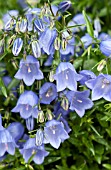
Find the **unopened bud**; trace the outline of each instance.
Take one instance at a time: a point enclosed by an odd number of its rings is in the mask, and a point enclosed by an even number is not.
[[[20,91],[20,93],[21,95],[24,91],[24,86],[22,80],[19,87]]]
[[[34,57],[39,58],[41,55],[41,49],[38,41],[33,41],[32,44],[32,49],[34,56]]]
[[[26,119],[26,126],[29,131],[32,131],[34,128],[34,118],[32,117],[28,117],[30,118]]]
[[[59,50],[60,48],[60,38],[58,37],[57,36],[54,42],[54,46],[56,50]]]
[[[69,108],[69,103],[67,98],[66,97],[62,99],[61,105],[64,110],[68,110]]]
[[[46,113],[48,120],[52,120],[53,118],[53,116],[51,110],[47,109],[47,113]]]
[[[64,37],[62,40],[62,49],[65,50],[66,50],[67,45],[67,41]]]
[[[102,59],[97,68],[98,71],[102,71],[104,67],[106,64],[106,60],[103,59],[103,61]]]
[[[19,23],[19,28],[20,32],[25,33],[27,30],[27,25],[28,23],[26,18],[22,19],[21,19]]]
[[[36,133],[36,145],[38,146],[42,145],[44,137],[43,132],[41,129],[38,129]]]
[[[54,71],[50,71],[49,76],[49,81],[52,82],[54,81],[54,76],[53,78],[54,74]]]
[[[38,115],[38,122],[43,123],[45,119],[45,116],[43,111],[41,110],[39,110]]]

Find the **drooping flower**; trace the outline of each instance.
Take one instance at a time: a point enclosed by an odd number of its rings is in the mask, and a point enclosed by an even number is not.
[[[105,40],[100,42],[100,49],[103,54],[108,57],[111,55],[111,39],[107,39]]]
[[[84,91],[68,91],[66,95],[67,99],[68,98],[70,105],[69,109],[73,111],[77,112],[77,114],[81,117],[85,114],[85,110],[89,109],[93,106],[93,102],[89,99],[90,91],[88,90]]]
[[[24,126],[19,122],[14,122],[10,124],[7,128],[7,129],[10,133],[16,142],[20,139],[21,139],[22,135],[23,137],[24,131]]]
[[[52,29],[52,30],[48,28],[46,28],[44,32],[41,33],[39,40],[40,46],[44,51],[46,53],[49,55],[51,54],[54,42],[57,35],[57,33],[55,29]]]
[[[42,87],[40,89],[39,94],[40,102],[44,104],[50,104],[57,96],[57,92],[56,85],[52,83],[48,82],[47,82],[45,83],[44,83]]]
[[[56,80],[57,84],[57,92],[62,91],[66,88],[67,88],[73,91],[77,89],[77,81],[79,81],[82,77],[81,75],[77,74],[75,69],[73,65],[71,63],[67,62],[61,62],[58,67],[56,71],[56,75],[55,73],[54,78]]]
[[[103,33],[99,34],[98,39],[102,41],[109,39],[111,39],[111,36],[109,34],[102,32]]]
[[[2,119],[0,114],[0,157],[5,156],[3,155],[7,152],[12,155],[14,155],[15,151],[15,147],[17,147],[17,146],[10,132],[2,126]]]
[[[89,34],[85,34],[81,39],[82,43],[83,43],[85,48],[86,48],[90,45],[92,44],[93,40],[93,39]]]
[[[69,136],[67,132],[65,131],[63,123],[53,119],[53,120],[48,121],[45,125],[44,130],[44,143],[50,143],[54,148],[58,149],[61,143],[62,142],[67,139],[69,138]]]
[[[72,32],[76,33],[75,32],[79,32],[80,30],[84,30],[85,29],[85,24],[86,23],[84,17],[82,13],[78,13],[78,14],[76,14],[70,22],[68,23],[68,25],[70,27],[70,26],[75,26],[75,25],[82,25],[82,26],[79,26],[79,27],[70,28],[70,30],[72,30]],[[83,24],[83,25],[82,24]]]
[[[92,89],[92,99],[93,101],[98,100],[101,98],[103,98],[108,101],[111,101],[111,76],[109,75],[103,74],[99,74],[101,75],[97,76],[97,78],[89,80],[85,83],[88,88]]]
[[[21,148],[20,151],[23,156],[23,159],[24,157],[26,164],[30,158],[31,157],[33,156],[32,160],[37,164],[42,164],[44,160],[44,158],[50,153],[46,151],[44,147],[44,145],[38,146],[37,147],[35,143],[36,139],[34,138],[29,138],[25,144],[22,150]]]
[[[37,17],[36,18],[34,22],[35,29],[40,32],[44,32],[45,30],[45,25],[43,24],[43,20]]]
[[[73,36],[71,39],[67,40],[69,36],[70,36],[68,32],[63,32],[62,38],[65,39],[66,39],[67,43],[65,50],[64,48],[63,50],[61,46],[60,52],[61,56],[61,59],[63,55],[66,56],[64,55],[68,56],[66,55],[73,56],[74,54],[74,46],[75,40]],[[66,59],[67,61],[67,56]],[[65,58],[65,57],[64,56],[64,58]]]
[[[18,72],[15,74],[15,78],[19,79],[21,80],[22,78],[24,82],[27,86],[31,86],[34,82],[36,80],[34,79],[39,80],[43,79],[43,74],[41,70],[39,69],[40,65],[39,67],[39,61],[32,56],[30,55],[28,55],[26,59],[27,60],[23,60],[23,58],[20,62],[20,64]]]
[[[21,38],[17,38],[14,42],[12,50],[12,52],[14,56],[18,56],[22,48],[23,44],[23,40]]]
[[[88,70],[83,70],[79,72],[83,77],[79,82],[81,83],[79,84],[85,85],[85,82],[91,79],[95,79],[96,77],[96,76],[92,71]]]
[[[27,119],[31,116],[35,118],[37,118],[38,113],[38,109],[36,105],[38,104],[38,97],[34,92],[30,91],[25,91],[25,92],[21,94],[18,100],[17,104],[12,110],[12,112],[20,112],[20,116],[25,119]]]

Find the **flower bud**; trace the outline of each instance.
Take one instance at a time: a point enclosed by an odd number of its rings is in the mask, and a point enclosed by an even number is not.
[[[41,110],[39,110],[38,115],[38,122],[43,123],[45,119],[44,112]]]
[[[66,50],[67,45],[67,41],[64,37],[62,40],[62,49],[65,50]]]
[[[32,131],[34,128],[34,118],[32,117],[28,117],[30,118],[26,119],[26,126],[29,131]]]
[[[34,56],[34,57],[39,58],[41,55],[41,49],[39,44],[38,41],[33,41],[32,44],[32,49]]]
[[[4,53],[4,39],[1,39],[0,42],[0,55]]]
[[[57,36],[54,42],[54,46],[56,50],[59,50],[60,48],[60,38],[58,37]]]
[[[61,105],[64,110],[68,110],[69,108],[69,103],[67,98],[66,97],[62,99]]]
[[[99,19],[100,18],[96,18],[94,21],[94,27],[97,32],[101,32],[101,27]]]
[[[69,9],[71,5],[71,1],[67,0],[69,1],[64,1],[60,3],[58,7],[59,11],[64,12]]]
[[[17,38],[14,42],[12,50],[12,52],[14,56],[18,56],[22,48],[23,44],[23,40],[21,38]]]
[[[51,110],[47,109],[47,113],[46,113],[48,120],[52,120],[53,118],[53,116]]]
[[[42,145],[44,137],[43,132],[41,129],[38,129],[36,133],[36,145],[38,146]]]
[[[20,88],[20,93],[21,95],[24,91],[24,86],[22,81],[20,84],[19,90]]]
[[[103,61],[102,59],[97,68],[98,71],[102,71],[104,67],[106,64],[106,60],[103,59]]]
[[[49,76],[49,81],[52,82],[54,81],[54,76],[53,78],[54,74],[54,71],[50,71]]]
[[[22,18],[20,22],[19,23],[19,28],[20,32],[25,33],[27,30],[27,19],[25,17],[23,20]]]
[[[37,30],[41,32],[42,32],[46,29],[45,28],[41,19],[37,18],[34,22],[34,25]]]

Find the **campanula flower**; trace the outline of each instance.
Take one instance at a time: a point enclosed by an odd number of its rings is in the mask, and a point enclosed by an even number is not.
[[[85,34],[81,39],[82,43],[83,43],[85,48],[86,48],[90,45],[92,44],[93,40],[93,39],[89,34]]]
[[[77,89],[77,81],[79,81],[82,77],[81,75],[77,74],[75,69],[73,65],[71,63],[67,62],[61,62],[58,67],[56,71],[56,75],[55,73],[54,78],[56,80],[57,84],[57,92],[62,91],[66,88],[67,88],[74,91],[75,90]]]
[[[13,138],[10,132],[2,126],[2,119],[0,114],[0,157],[5,156],[3,155],[7,152],[12,155],[14,155],[15,151],[15,147],[17,147]]]
[[[10,124],[7,128],[7,130],[8,130],[15,141],[16,142],[18,142],[19,139],[21,139],[24,133],[24,126],[19,122],[14,122]]]
[[[93,106],[93,102],[89,99],[90,91],[88,90],[84,91],[68,91],[66,95],[67,99],[68,98],[70,105],[69,109],[76,112],[80,117],[84,116],[85,112],[85,110],[89,109]]]
[[[26,142],[23,148],[24,149],[20,149],[20,153],[23,155],[23,159],[24,157],[26,164],[32,155],[33,157],[32,161],[33,160],[36,164],[42,164],[44,160],[44,158],[50,153],[46,151],[44,147],[44,145],[38,146],[36,146],[36,139],[34,138],[29,138]]]
[[[20,116],[25,119],[27,119],[31,116],[35,118],[37,118],[38,112],[37,106],[34,106],[38,104],[38,97],[34,92],[30,91],[25,91],[25,92],[21,94],[18,100],[17,104],[12,110],[12,112],[20,112]]]
[[[21,38],[17,38],[17,40],[16,38],[13,44],[12,52],[14,56],[18,56],[22,48],[23,44],[23,40]]]
[[[68,24],[68,26],[82,25],[78,27],[73,28],[69,29],[73,31],[71,32],[75,32],[73,33],[78,32],[81,30],[84,30],[85,28],[85,26],[86,23],[84,17],[82,13],[77,13],[79,14],[76,14],[73,18]],[[81,24],[84,24],[84,25],[83,25]]]
[[[83,70],[79,72],[83,77],[80,81],[79,81],[81,85],[85,85],[85,82],[91,79],[95,79],[96,77],[96,76],[92,71],[88,70]]]
[[[102,41],[109,39],[111,39],[111,36],[109,34],[102,32],[103,33],[99,34],[98,39]]]
[[[57,33],[55,29],[50,30],[52,29],[48,28],[46,28],[44,32],[41,33],[39,40],[40,46],[44,51],[46,53],[49,55],[51,54],[54,42],[57,35]]]
[[[111,76],[109,75],[103,74],[99,74],[101,75],[97,76],[97,78],[89,80],[85,83],[88,88],[92,89],[92,99],[93,101],[98,100],[101,98],[103,98],[108,101],[111,101]]]
[[[108,57],[111,55],[111,39],[107,39],[105,40],[100,42],[100,49],[103,54]]]
[[[62,55],[68,55],[69,53],[70,56],[74,55],[74,45],[75,41],[74,37],[73,37],[68,40],[67,40],[69,36],[70,36],[68,32],[63,32],[62,39],[66,39],[67,43],[65,50],[64,48],[63,50],[61,46],[60,53]]]
[[[69,138],[69,136],[65,129],[64,130],[64,126],[63,123],[53,119],[53,120],[48,121],[45,125],[44,130],[44,143],[50,143],[54,148],[58,149],[61,143],[62,142],[67,139]]]
[[[26,58],[26,60],[22,59],[21,58],[19,69],[17,73],[15,74],[15,78],[19,79],[21,80],[22,78],[24,82],[27,86],[31,86],[34,82],[35,80],[39,80],[43,79],[43,74],[41,70],[39,69],[40,65],[39,67],[39,61],[34,57],[30,55],[29,54]]]
[[[40,102],[44,104],[50,104],[57,96],[57,92],[56,85],[50,82],[45,82],[47,83],[44,83],[42,87],[40,89],[39,94]]]

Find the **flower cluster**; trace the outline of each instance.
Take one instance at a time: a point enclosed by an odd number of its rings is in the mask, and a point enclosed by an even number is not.
[[[75,60],[79,58],[83,58],[85,54],[84,50],[88,51],[88,54],[91,48],[93,51],[97,44],[102,56],[110,57],[111,53],[111,37],[105,33],[101,33],[101,26],[98,18],[95,19],[94,24],[94,31],[89,32],[80,38],[81,39],[79,43],[77,43],[76,36],[80,32],[85,32],[88,23],[91,23],[91,18],[84,14],[80,13],[76,15],[65,25],[65,29],[62,27],[61,20],[65,20],[65,11],[71,7],[71,1],[63,1],[57,6],[46,4],[40,8],[28,8],[23,17],[19,16],[18,11],[14,10],[11,11],[3,17],[4,24],[4,28],[3,30],[7,36],[2,39],[0,43],[4,41],[7,37],[7,49],[11,49],[14,60],[13,64],[16,69],[15,78],[20,84],[19,88],[21,93],[17,101],[16,105],[11,111],[13,116],[15,117],[19,114],[20,118],[27,124],[25,126],[30,133],[25,138],[25,127],[19,122],[12,122],[6,129],[2,125],[2,119],[0,116],[0,157],[6,156],[8,154],[14,155],[15,151],[15,148],[18,148],[27,164],[31,157],[36,164],[42,164],[45,157],[50,153],[44,149],[46,144],[50,144],[54,148],[58,149],[65,140],[69,138],[69,133],[71,130],[67,121],[71,112],[75,112],[79,117],[83,117],[86,111],[87,110],[92,108],[94,104],[93,102],[102,98],[108,101],[111,101],[111,75],[101,73],[102,70],[107,61],[103,59],[102,65],[98,64],[99,73],[94,74],[91,70],[79,69],[76,72],[75,65]],[[10,88],[10,77],[3,76],[3,83]],[[4,53],[4,48],[1,44],[0,50],[0,54]],[[18,86],[10,89],[17,91]],[[14,92],[13,93],[16,99],[18,94]],[[23,143],[18,140],[25,139]],[[19,66],[16,64],[19,62]],[[32,133],[36,131],[36,134]]]

